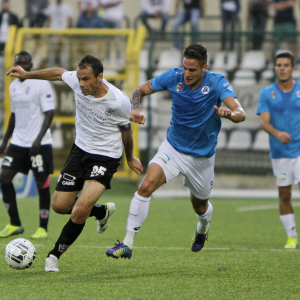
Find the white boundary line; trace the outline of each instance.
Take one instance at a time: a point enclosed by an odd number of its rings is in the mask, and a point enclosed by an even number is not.
[[[268,205],[265,205],[251,206],[239,208],[236,210],[239,212],[244,212],[257,211],[266,210],[275,209],[279,209],[279,204],[272,204]],[[300,207],[300,205],[299,200],[298,202],[294,202],[292,203],[293,207]]]
[[[255,198],[278,199],[278,192],[276,187],[273,189],[216,189],[212,188],[211,194],[210,198]],[[164,189],[162,188],[157,190],[157,191],[153,193],[153,198],[189,198],[190,193],[188,188],[182,189]],[[300,194],[299,190],[293,190],[292,195],[293,199],[300,199]]]
[[[249,252],[256,251],[267,251],[280,252],[297,251],[297,249],[257,249],[249,248],[251,249],[243,248],[204,248],[200,251],[251,251]],[[161,250],[176,250],[174,251],[183,250],[190,250],[190,248],[180,247],[134,247],[134,249],[141,249],[145,250],[149,249],[150,250],[154,249]],[[111,247],[109,246],[72,246],[72,247],[76,248],[95,249],[107,249]],[[48,247],[48,245],[35,244],[34,246],[38,248],[43,247]],[[1,245],[6,246],[6,243]]]

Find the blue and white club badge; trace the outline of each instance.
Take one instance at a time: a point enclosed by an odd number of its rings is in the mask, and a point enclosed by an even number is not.
[[[209,86],[204,86],[201,90],[204,95],[208,94],[210,90]]]

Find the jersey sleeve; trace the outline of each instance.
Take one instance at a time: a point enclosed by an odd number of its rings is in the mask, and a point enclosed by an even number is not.
[[[174,72],[174,69],[172,69],[170,70],[165,72],[152,79],[152,85],[156,92],[164,90],[167,90],[169,85],[172,81],[173,76]]]
[[[231,96],[232,97],[236,98],[236,96],[235,92],[234,92],[232,87],[228,82],[223,75],[219,75],[219,80],[216,82],[218,82],[217,87],[219,95],[219,99],[222,101],[227,97]]]
[[[256,114],[259,115],[264,112],[270,112],[269,104],[268,103],[268,99],[265,92],[265,89],[262,89],[260,92],[258,103]]]
[[[62,74],[62,80],[72,89],[74,89],[75,86],[78,81],[76,71],[67,71]]]
[[[42,80],[41,82],[40,80],[40,86],[39,84],[40,89],[39,100],[40,100],[41,110],[44,112],[51,110],[54,110],[55,107],[54,100],[53,90],[49,82],[47,81]]]

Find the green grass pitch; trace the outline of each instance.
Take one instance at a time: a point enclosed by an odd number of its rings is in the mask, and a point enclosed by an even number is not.
[[[123,240],[130,201],[136,189],[134,184],[113,180],[111,190],[106,192],[98,203],[115,202],[117,209],[110,221],[110,226],[104,234],[99,235],[96,230],[96,221],[92,218],[88,219],[82,234],[59,261],[60,273],[44,273],[44,261],[69,217],[56,214],[52,211],[50,215],[49,230],[49,238],[45,240],[33,240],[37,253],[36,261],[30,269],[20,271],[14,270],[7,265],[4,258],[4,251],[7,243],[18,236],[0,239],[0,299],[123,299],[222,299],[300,299],[300,250],[283,250],[286,239],[285,233],[279,220],[278,207],[278,200],[250,199],[210,199],[214,207],[209,236],[209,242],[201,252],[194,253],[190,250],[191,240],[196,227],[197,219],[192,209],[189,199],[151,199],[149,216],[136,236],[132,259],[128,260],[107,258],[105,254],[106,249],[114,245],[117,239]],[[22,237],[29,239],[38,227],[38,198],[18,199],[19,212],[25,232]],[[3,205],[0,211],[0,230],[9,222]],[[300,233],[300,207],[295,205],[296,222]]]

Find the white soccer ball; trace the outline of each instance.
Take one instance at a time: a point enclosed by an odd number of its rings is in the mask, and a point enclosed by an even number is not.
[[[21,270],[24,269],[28,268],[32,265],[35,260],[36,256],[36,251],[34,246],[29,240],[22,238],[18,238],[13,240],[6,246],[5,253],[5,259],[8,265],[15,269]]]

